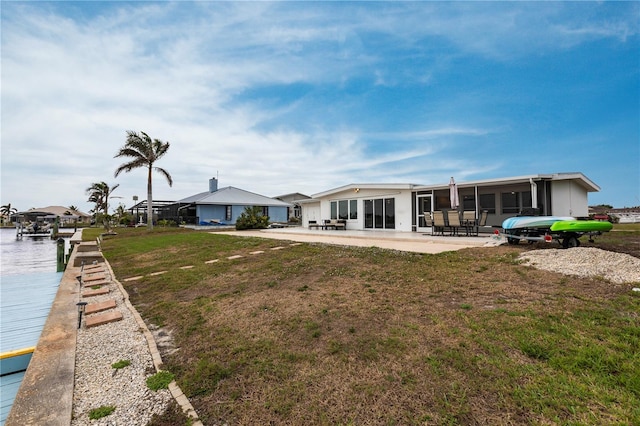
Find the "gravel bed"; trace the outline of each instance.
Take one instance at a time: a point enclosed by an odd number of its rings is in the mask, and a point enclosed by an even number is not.
[[[154,414],[160,414],[165,411],[172,397],[168,389],[153,391],[146,386],[146,379],[156,373],[149,347],[144,335],[134,317],[125,304],[123,296],[116,284],[109,284],[110,291],[108,295],[85,298],[81,300],[91,303],[114,299],[117,305],[116,309],[124,315],[122,320],[88,329],[84,327],[78,331],[76,353],[75,384],[73,398],[73,409],[72,426],[89,425],[95,426],[118,425],[146,425]],[[116,406],[114,413],[100,419],[89,420],[89,411],[102,406]],[[114,369],[111,365],[123,360],[130,360],[130,365],[120,369]]]
[[[583,277],[601,277],[615,283],[640,283],[640,259],[634,257],[627,254],[613,252],[591,247],[578,247],[567,249],[548,249],[527,251],[518,257],[524,263],[539,269]]]

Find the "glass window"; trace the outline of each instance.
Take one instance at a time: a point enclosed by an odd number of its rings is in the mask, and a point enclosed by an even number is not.
[[[518,192],[502,193],[502,213],[519,213],[526,209],[531,208],[532,199],[531,196],[531,191],[526,191],[522,192]]]
[[[349,215],[348,212],[348,200],[340,200],[338,203],[338,219],[347,220]]]
[[[351,200],[349,201],[350,205],[349,208],[350,212],[349,219],[356,220],[358,217],[357,205],[357,200]]]
[[[520,210],[519,205],[519,193],[515,192],[507,192],[501,194],[502,206],[502,213],[519,213]]]
[[[226,215],[225,220],[229,221],[232,220],[232,207],[231,205],[227,205],[226,208]]]
[[[332,201],[330,204],[330,210],[331,208],[330,215],[330,219],[337,219],[337,201]]]
[[[385,229],[395,229],[395,198],[384,199],[385,207]]]
[[[492,194],[480,194],[479,197],[479,203],[480,211],[485,210],[487,210],[489,214],[495,214],[496,211],[495,206],[495,194],[491,193]]]
[[[384,200],[382,199],[375,199],[374,202],[374,227],[377,228],[383,228],[384,220],[383,221],[383,216]]]
[[[533,207],[538,207],[536,206],[532,206],[532,200],[531,191],[521,192],[521,200],[522,204],[521,205],[521,209]]]
[[[448,209],[452,206],[451,205],[450,199],[448,195],[437,195],[435,199],[435,210],[441,210]]]
[[[382,199],[364,200],[365,228],[386,229],[395,229],[395,198],[390,198],[388,199]]]
[[[471,210],[475,211],[476,206],[475,205],[475,195],[464,195],[463,198],[463,210],[467,211],[471,211]]]
[[[373,200],[364,200],[364,212],[365,228],[373,228]]]

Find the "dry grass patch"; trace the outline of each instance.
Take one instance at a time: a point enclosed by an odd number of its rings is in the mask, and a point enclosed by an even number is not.
[[[186,236],[179,232],[142,236],[121,236],[104,241],[103,249],[118,276],[168,268],[168,273],[124,284],[146,321],[171,330],[178,351],[165,357],[166,369],[172,372],[206,424],[385,424],[555,424],[616,422],[629,425],[640,421],[640,382],[637,377],[640,350],[639,299],[628,287],[597,280],[568,277],[523,266],[514,259],[529,246],[471,249],[434,255],[406,253],[379,249],[304,244],[251,257],[248,252],[268,249],[282,242],[194,233]],[[155,247],[122,256],[128,238],[155,239]],[[162,256],[155,257],[169,241],[180,253],[171,266]],[[243,259],[227,260],[221,253],[244,254]],[[223,259],[214,265],[203,262],[216,257]],[[195,265],[191,270],[179,270],[184,264]]]

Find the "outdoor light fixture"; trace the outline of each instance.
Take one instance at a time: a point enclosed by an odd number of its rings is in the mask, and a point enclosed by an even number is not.
[[[361,188],[356,188],[355,187],[354,192],[359,193],[360,189]]]
[[[85,311],[86,306],[88,302],[80,302],[76,304],[78,308],[78,329],[82,328],[81,327],[82,318],[83,314]]]
[[[77,278],[79,285],[80,290],[82,286],[82,276],[80,275],[81,276],[76,276],[76,280]]]

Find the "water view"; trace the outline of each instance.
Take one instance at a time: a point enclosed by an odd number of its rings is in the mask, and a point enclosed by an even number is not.
[[[61,280],[63,274],[56,272],[57,243],[49,237],[25,237],[16,240],[16,229],[0,229],[0,354],[36,346]],[[4,425],[24,373],[24,371],[0,376],[1,399],[0,414],[0,425]],[[69,243],[67,238],[65,250],[68,250]]]
[[[24,237],[21,239],[16,239],[16,230],[12,228],[4,228],[0,230],[0,275],[3,277],[7,275],[25,274],[39,272],[56,272],[56,241],[47,236],[43,237]]]

